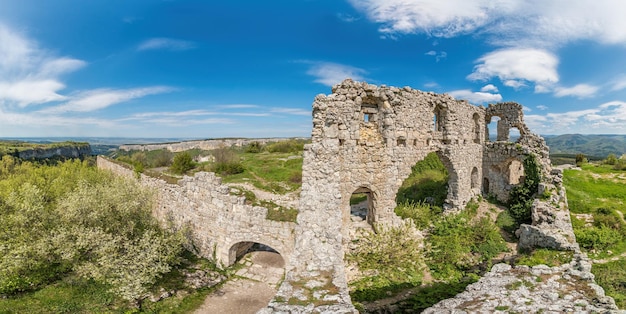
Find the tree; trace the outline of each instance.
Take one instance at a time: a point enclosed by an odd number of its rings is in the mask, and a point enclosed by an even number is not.
[[[575,158],[577,167],[578,166],[582,166],[580,165],[584,164],[588,163],[588,160],[584,154],[577,154]]]
[[[618,159],[617,158],[615,154],[612,153],[608,155],[604,162],[606,164],[610,165],[614,165],[616,164]]]
[[[182,152],[184,153],[180,153],[175,156],[171,166],[170,169],[173,173],[179,174],[183,174],[190,170],[194,168],[195,166],[194,162],[191,156],[188,152]]]

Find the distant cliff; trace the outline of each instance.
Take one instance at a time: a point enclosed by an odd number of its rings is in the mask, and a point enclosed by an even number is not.
[[[229,147],[235,146],[236,147],[240,147],[245,146],[253,142],[257,142],[261,144],[266,144],[270,142],[276,142],[295,139],[293,138],[265,138],[247,139],[239,138],[237,139],[216,139],[198,140],[169,143],[147,144],[136,144],[122,145],[118,148],[121,150],[129,151],[133,150],[148,151],[164,149],[174,152],[179,152],[192,149],[213,150],[224,146]],[[294,138],[297,139],[308,139],[306,138]]]
[[[73,158],[78,158],[92,155],[92,151],[90,145],[86,143],[76,143],[74,144],[67,144],[61,145],[57,144],[53,144],[48,147],[39,147],[22,149],[17,152],[17,157],[24,159],[42,159],[58,157]]]

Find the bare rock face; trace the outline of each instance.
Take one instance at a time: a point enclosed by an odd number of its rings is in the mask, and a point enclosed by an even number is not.
[[[451,299],[444,300],[427,309],[422,313],[491,313],[499,311],[521,313],[620,313],[612,298],[605,296],[604,290],[593,281],[594,276],[590,271],[592,266],[584,255],[576,254],[572,262],[556,267],[549,267],[545,265],[538,265],[533,267],[523,266],[512,267],[507,264],[497,264],[477,282],[468,286],[464,292]]]
[[[30,149],[22,151],[18,153],[18,157],[22,159],[43,159],[57,157],[74,158],[78,158],[92,155],[92,151],[89,144],[79,145],[70,145],[58,147],[42,148]]]

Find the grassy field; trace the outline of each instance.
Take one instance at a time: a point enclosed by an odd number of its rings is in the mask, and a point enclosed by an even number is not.
[[[626,289],[624,268],[626,270],[626,259],[623,255],[626,250],[626,222],[624,218],[626,211],[626,171],[614,170],[611,165],[591,164],[583,164],[581,170],[564,170],[564,182],[567,192],[568,201],[572,217],[572,222],[577,239],[582,248],[592,259],[603,259],[619,257],[616,261],[608,261],[604,263],[594,263],[592,272],[596,275],[597,281],[616,302],[620,308],[626,308]]]
[[[278,152],[272,153],[268,152],[254,153],[239,152],[239,157],[244,169],[243,173],[223,176],[223,182],[228,183],[251,183],[257,188],[278,194],[283,194],[297,190],[301,187],[302,173],[302,165],[303,161],[301,153],[284,153]]]

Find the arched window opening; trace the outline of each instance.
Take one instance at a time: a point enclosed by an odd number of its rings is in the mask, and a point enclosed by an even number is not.
[[[483,193],[488,195],[490,192],[489,179],[485,177],[483,179]]]
[[[495,116],[489,120],[487,126],[486,124],[485,137],[486,141],[491,141],[489,142],[495,141],[499,138],[498,133],[498,125],[501,117]]]
[[[510,141],[514,142],[518,142],[521,136],[520,130],[516,127],[513,127],[509,129],[509,137]]]
[[[434,125],[434,131],[439,132],[443,132],[444,130],[445,114],[441,107],[437,106],[434,111],[433,119]]]
[[[507,171],[508,180],[508,184],[512,185],[516,185],[521,183],[522,181],[523,183],[524,169],[523,164],[518,160],[513,160],[509,163]]]
[[[479,117],[478,113],[474,113],[473,116],[473,127],[474,143],[480,143],[480,125],[479,121],[480,117]]]
[[[471,176],[471,187],[472,189],[476,189],[479,188],[479,176],[478,169],[479,168],[475,167],[472,169]]]
[[[354,227],[366,227],[367,224],[371,227],[375,220],[374,209],[374,200],[373,193],[369,188],[361,187],[354,191],[351,196],[350,201],[350,206],[351,222],[357,226]]]

